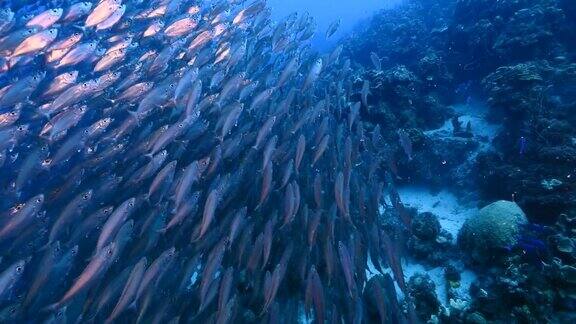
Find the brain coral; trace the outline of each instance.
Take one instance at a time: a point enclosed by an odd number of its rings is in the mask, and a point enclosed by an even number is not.
[[[480,210],[478,214],[472,217],[465,222],[458,235],[458,243],[465,253],[469,254],[473,261],[482,263],[489,260],[502,249],[513,245],[516,243],[520,230],[520,225],[529,222],[521,208],[514,202],[500,200],[486,206]]]

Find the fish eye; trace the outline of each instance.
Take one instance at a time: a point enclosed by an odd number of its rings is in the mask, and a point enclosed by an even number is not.
[[[23,126],[19,126],[18,129],[19,131],[23,131],[24,129],[24,127]]]
[[[22,273],[23,267],[21,266],[17,266],[16,268],[16,272],[20,273],[21,271]]]
[[[132,202],[130,202],[129,205],[129,207],[134,207],[134,203]]]
[[[42,201],[42,199],[38,198],[36,199],[36,203],[41,203]]]
[[[90,197],[89,196],[88,194],[84,194],[83,197],[84,200],[86,200]]]
[[[22,205],[17,205],[17,207],[16,205],[14,209],[17,211],[21,210],[22,209]]]
[[[107,253],[108,255],[112,255],[113,252],[112,249],[108,249]]]

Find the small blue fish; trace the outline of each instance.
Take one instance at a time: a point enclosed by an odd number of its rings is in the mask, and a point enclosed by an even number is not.
[[[523,136],[521,136],[519,140],[519,153],[520,155],[524,155],[526,153],[527,147],[527,139]]]

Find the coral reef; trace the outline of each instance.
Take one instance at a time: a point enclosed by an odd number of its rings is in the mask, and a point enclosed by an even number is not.
[[[412,221],[412,235],[408,241],[408,248],[412,256],[418,260],[426,264],[439,266],[446,263],[450,256],[452,250],[451,245],[452,238],[450,234],[444,230],[442,230],[437,216],[429,212],[425,212],[417,215]]]
[[[505,248],[516,244],[518,240],[521,225],[526,224],[527,220],[525,214],[516,203],[508,201],[497,201],[481,209],[477,215],[467,220],[464,224],[458,235],[458,243],[470,258],[473,262],[484,263],[490,261],[494,261],[498,254],[497,252]]]
[[[435,293],[436,288],[434,283],[427,274],[422,273],[418,273],[410,277],[408,284],[408,293],[416,300],[415,307],[415,311],[420,320],[424,322],[428,321],[432,316],[438,314],[440,307],[440,303]]]
[[[516,245],[507,250],[499,264],[493,263],[482,274],[470,289],[472,300],[469,311],[478,314],[489,321],[510,322],[573,322],[576,318],[576,299],[576,261],[573,248],[576,224],[574,216],[562,214],[556,223],[549,227],[534,225],[526,225],[520,228],[520,232]]]
[[[437,1],[409,0],[398,8],[379,13],[344,44],[344,50],[365,68],[359,70],[354,87],[360,90],[368,79],[370,94],[360,113],[367,119],[367,129],[380,129],[387,144],[383,153],[395,163],[388,167],[399,184],[425,184],[435,189],[453,188],[468,201],[476,199],[479,206],[488,205],[466,222],[458,237],[459,257],[471,261],[465,264],[478,271],[479,277],[470,290],[469,300],[456,292],[460,282],[458,269],[449,264],[457,254],[437,252],[450,250],[449,238],[445,238],[436,218],[443,216],[411,211],[413,218],[407,246],[410,257],[427,266],[442,266],[445,270],[449,302],[445,309],[431,311],[426,307],[429,296],[414,293],[416,312],[422,321],[475,323],[498,322],[575,322],[576,296],[576,94],[576,43],[572,34],[576,27],[576,2],[569,0],[447,0]],[[493,136],[483,137],[449,105],[473,99],[487,104],[488,114],[478,117],[498,125]],[[418,287],[425,286],[426,278],[413,278],[410,283]],[[397,128],[403,129],[402,141],[410,143],[408,152],[396,133]],[[376,53],[380,64],[374,64],[372,52]]]
[[[570,44],[569,29],[574,23],[568,19],[562,8],[561,1],[557,0],[506,0],[500,1],[496,4],[489,0],[464,0],[456,2],[453,16],[448,30],[449,38],[448,45],[453,55],[461,60],[453,60],[454,64],[453,68],[458,76],[469,78],[480,79],[499,67],[527,60],[534,60],[562,56],[566,54]]]
[[[453,1],[440,1],[433,3],[426,1],[410,1],[401,7],[402,15],[395,10],[383,11],[347,40],[344,45],[344,51],[365,67],[373,67],[370,52],[378,53],[382,69],[369,69],[364,74],[364,78],[369,80],[372,93],[367,111],[370,120],[383,124],[391,119],[385,116],[394,114],[393,124],[388,123],[387,126],[400,124],[404,127],[418,127],[424,129],[432,129],[440,127],[444,121],[452,115],[448,106],[454,80],[446,61],[446,54],[441,49],[446,41],[447,13],[453,5]]]

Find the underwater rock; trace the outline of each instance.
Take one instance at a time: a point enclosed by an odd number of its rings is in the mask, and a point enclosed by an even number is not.
[[[414,155],[414,159],[409,163],[399,162],[400,173],[410,181],[423,181],[437,187],[451,187],[461,189],[470,190],[473,186],[475,180],[474,171],[476,170],[474,157],[474,152],[480,147],[479,138],[474,138],[454,137],[450,131],[439,130],[423,133],[420,139],[416,138],[413,142],[417,154]]]
[[[465,128],[463,124],[459,119],[459,116],[455,116],[451,118],[451,122],[453,129],[453,135],[456,137],[471,138],[474,136],[472,132],[471,122],[469,121],[467,122]]]
[[[448,264],[444,269],[444,274],[445,278],[448,282],[452,282],[456,283],[460,281],[461,279],[461,275],[457,268],[454,266],[450,264]]]
[[[420,239],[425,240],[433,240],[437,237],[440,232],[441,227],[437,216],[430,212],[419,213],[413,220],[412,223],[412,231],[415,236]]]
[[[548,238],[548,241],[554,245],[557,251],[566,254],[570,254],[574,252],[575,248],[573,240],[569,237],[563,235],[563,234],[559,233],[554,235],[553,235]]]
[[[452,236],[446,231],[442,229],[438,220],[438,216],[430,212],[424,212],[415,216],[412,221],[412,232],[413,236],[407,241],[408,248],[414,258],[428,264],[437,266],[444,264],[449,258],[452,248]]]
[[[493,259],[498,251],[515,244],[520,231],[520,225],[528,223],[527,219],[523,211],[516,203],[502,200],[493,203],[481,209],[477,215],[467,220],[464,224],[458,235],[458,242],[462,250],[474,261],[480,263],[484,263]]]
[[[563,184],[563,182],[557,179],[543,179],[541,183],[543,188],[550,191],[555,189]]]
[[[468,314],[466,318],[466,323],[469,324],[483,324],[487,323],[486,319],[481,314],[477,312],[473,312],[473,313]]]
[[[408,290],[414,301],[416,313],[420,319],[425,322],[429,320],[432,316],[437,314],[440,310],[440,302],[439,302],[435,292],[436,287],[433,281],[428,274],[421,273],[417,273],[410,277],[408,284]]]
[[[567,265],[565,265],[560,268],[562,275],[562,276],[566,281],[567,282],[571,284],[576,284],[576,267],[571,266]]]
[[[444,276],[446,287],[446,295],[448,300],[461,298],[462,293],[458,290],[461,286],[461,269],[455,268],[457,267],[451,264],[447,264],[444,268]]]
[[[552,227],[554,231],[560,234],[572,235],[576,234],[576,210],[572,213],[566,213],[560,214],[557,221]]]
[[[436,240],[431,241],[429,240],[423,240],[416,237],[412,237],[408,240],[407,245],[410,255],[420,262],[432,266],[440,266],[446,263],[450,258],[453,253],[452,238],[449,232],[442,231]]]

